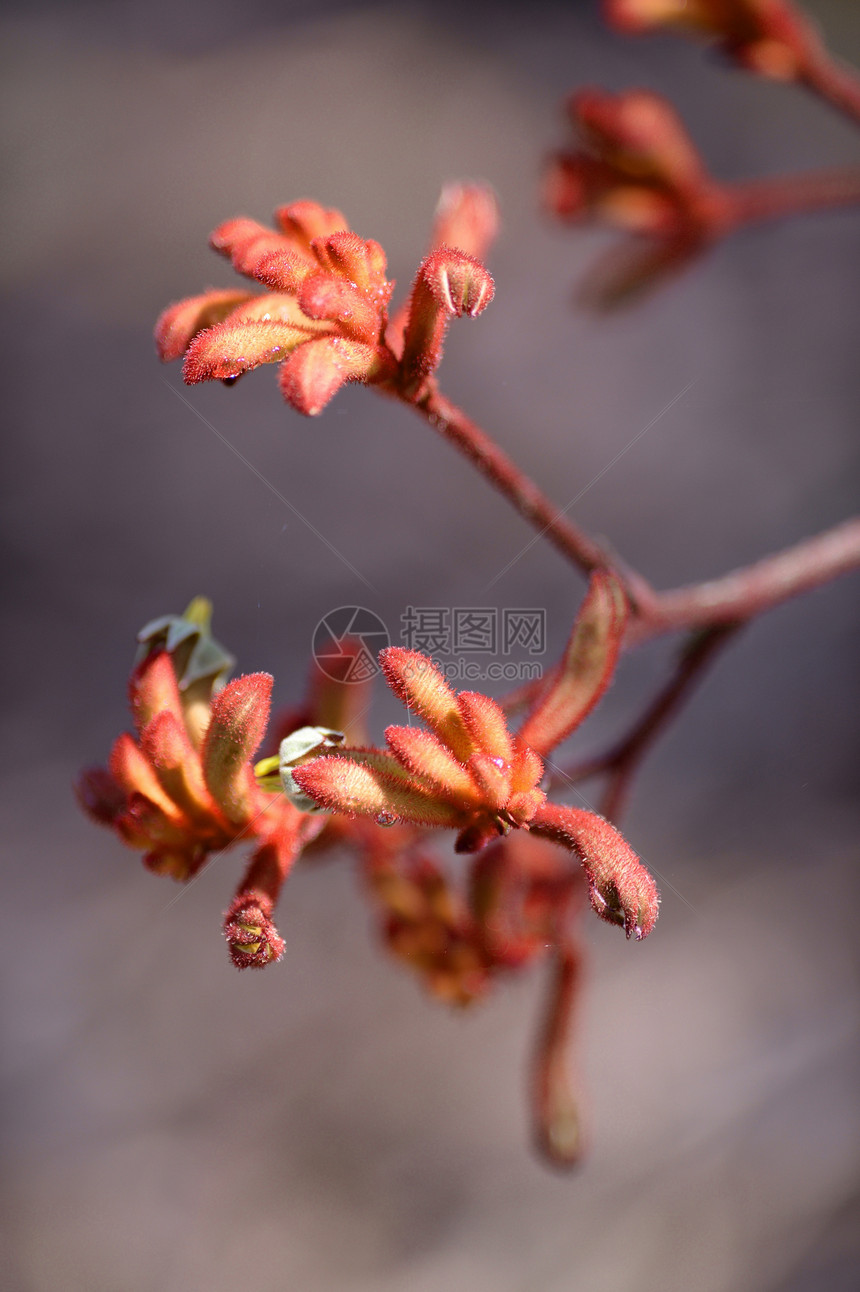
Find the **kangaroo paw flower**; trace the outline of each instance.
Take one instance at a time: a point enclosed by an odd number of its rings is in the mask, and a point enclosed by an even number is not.
[[[438,210],[431,251],[419,269],[408,306],[401,309],[389,328],[388,307],[394,284],[386,279],[386,256],[380,244],[352,232],[341,212],[304,200],[276,211],[277,230],[244,216],[226,221],[211,234],[210,245],[228,258],[235,269],[266,290],[261,293],[217,289],[173,303],[161,315],[154,329],[159,356],[166,362],[184,356],[183,377],[188,385],[216,379],[231,385],[242,375],[264,364],[278,364],[280,392],[296,410],[309,416],[320,414],[344,383],[375,385],[413,399],[441,359],[442,343],[450,317],[479,315],[493,297],[493,282],[478,258],[495,234],[498,222],[495,198],[484,185],[455,185],[445,190]]]
[[[605,0],[605,10],[610,23],[624,33],[637,34],[667,28],[677,29],[717,42],[725,55],[749,70],[776,80],[798,79],[821,54],[821,43],[811,24],[788,0]]]
[[[587,89],[571,96],[567,106],[580,146],[554,155],[544,180],[544,198],[549,211],[566,223],[599,223],[617,228],[630,235],[621,254],[613,253],[589,279],[586,290],[589,301],[606,308],[644,290],[685,265],[730,228],[734,215],[732,202],[725,189],[710,176],[675,110],[666,99],[652,92],[637,90],[615,95]]]

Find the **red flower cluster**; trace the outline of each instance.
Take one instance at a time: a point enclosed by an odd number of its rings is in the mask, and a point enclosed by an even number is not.
[[[368,887],[383,915],[382,937],[392,954],[420,975],[430,993],[444,1002],[464,1006],[484,996],[497,974],[516,970],[572,937],[572,919],[580,905],[580,882],[557,848],[530,834],[518,832],[485,848],[475,860],[464,892],[450,880],[438,863],[410,839],[376,838],[364,861]]]
[[[613,95],[593,89],[572,94],[566,107],[579,139],[578,149],[557,153],[551,160],[544,183],[544,198],[552,213],[566,222],[601,222],[641,236],[630,240],[622,249],[614,249],[587,286],[586,293],[597,305],[613,305],[684,265],[727,230],[735,210],[723,187],[711,178],[676,112],[663,97],[645,90]]]
[[[653,880],[616,829],[595,813],[548,804],[540,783],[544,770],[542,758],[570,734],[598,702],[614,671],[627,614],[625,595],[615,576],[600,572],[593,576],[591,587],[578,616],[563,661],[533,703],[516,736],[509,731],[504,713],[491,698],[472,692],[454,693],[432,661],[415,651],[391,647],[379,656],[389,685],[406,706],[424,720],[430,730],[392,725],[386,732],[387,749],[345,748],[295,768],[291,777],[301,792],[331,812],[372,817],[381,825],[406,824],[454,828],[458,833],[455,849],[460,852],[476,852],[513,829],[524,829],[563,845],[575,853],[585,869],[593,908],[603,919],[623,926],[628,937],[644,938],[657,918],[658,898]]]
[[[605,0],[606,13],[610,22],[620,31],[633,34],[664,28],[678,28],[718,41],[725,53],[750,70],[774,79],[788,80],[801,78],[811,64],[821,58],[822,50],[817,35],[807,21],[788,0]]]
[[[211,234],[211,246],[228,257],[236,270],[268,290],[263,294],[216,289],[171,305],[157,321],[156,344],[163,361],[185,356],[183,377],[190,384],[218,378],[229,383],[263,363],[279,363],[282,395],[301,413],[317,415],[346,382],[361,382],[414,398],[439,363],[445,329],[451,316],[478,316],[494,296],[492,279],[471,250],[480,254],[496,229],[495,204],[487,189],[456,186],[443,194],[431,251],[419,269],[407,310],[389,325],[388,306],[394,284],[386,279],[386,256],[377,241],[360,239],[340,212],[303,199],[276,211],[277,231],[244,217],[227,221]]]
[[[209,604],[199,599],[182,615],[155,621],[140,632],[141,656],[130,678],[130,699],[136,734],[122,733],[114,744],[106,767],[84,771],[76,788],[83,808],[97,821],[114,829],[125,844],[144,852],[144,863],[152,870],[185,883],[199,871],[211,853],[229,848],[242,839],[256,842],[257,848],[227,917],[227,934],[234,960],[240,967],[261,967],[279,956],[284,948],[270,917],[283,880],[304,843],[321,829],[321,822],[298,811],[282,794],[272,795],[259,788],[250,761],[266,732],[273,678],[265,673],[246,675],[222,686],[223,675],[233,662],[209,636]]]

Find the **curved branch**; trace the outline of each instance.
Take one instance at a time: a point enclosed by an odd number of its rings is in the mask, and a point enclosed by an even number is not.
[[[653,592],[644,580],[622,568],[612,554],[566,517],[495,442],[437,389],[432,388],[416,402],[406,400],[445,439],[466,456],[481,473],[513,506],[518,513],[538,530],[537,538],[543,536],[586,575],[599,568],[613,569],[625,584],[634,602],[646,604],[653,598]]]
[[[560,785],[576,783],[598,775],[608,775],[608,780],[600,801],[600,813],[617,823],[624,809],[633,779],[646,755],[692,693],[706,669],[739,628],[739,624],[725,624],[694,632],[682,651],[674,674],[658,693],[626,736],[601,754],[580,762],[551,778],[551,782]]]
[[[745,621],[799,594],[813,589],[844,573],[860,568],[860,517],[856,517],[783,551],[716,579],[657,594],[654,604],[646,612],[631,620],[627,644],[636,644],[651,637],[672,631]]]

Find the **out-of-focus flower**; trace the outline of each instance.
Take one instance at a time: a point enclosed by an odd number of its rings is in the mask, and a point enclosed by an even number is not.
[[[466,885],[455,881],[427,851],[420,835],[411,835],[407,826],[365,835],[364,873],[371,893],[382,913],[382,936],[391,953],[419,975],[430,994],[445,1002],[464,1006],[484,996],[497,975],[522,968],[568,935],[571,919],[580,904],[581,878],[562,851],[543,840],[521,831],[491,845],[475,857]]]
[[[726,54],[748,69],[779,81],[801,78],[812,61],[821,58],[821,46],[818,36],[809,22],[788,0],[605,0],[605,9],[608,19],[619,31],[636,34],[664,28],[674,28],[717,41]]]
[[[76,788],[81,804],[91,817],[115,830],[124,843],[143,852],[145,864],[153,871],[186,882],[198,872],[211,854],[245,840],[258,845],[228,920],[234,930],[231,946],[237,965],[262,965],[279,955],[282,946],[276,932],[259,918],[260,937],[250,937],[252,905],[267,920],[283,880],[303,844],[320,831],[321,824],[297,810],[282,793],[268,794],[256,781],[251,760],[264,735],[269,715],[272,677],[264,673],[245,675],[225,684],[224,677],[234,661],[209,635],[211,605],[198,597],[182,616],[169,616],[152,622],[139,633],[140,651],[130,679],[130,700],[136,734],[122,733],[115,742],[106,767],[84,771]]]
[[[394,284],[386,279],[386,256],[377,241],[360,239],[340,212],[304,199],[276,211],[277,231],[244,217],[228,221],[212,232],[210,244],[229,258],[234,268],[268,290],[263,294],[217,289],[172,304],[159,318],[155,334],[159,355],[165,361],[185,356],[183,377],[190,384],[218,378],[231,384],[244,373],[264,363],[278,363],[281,392],[299,412],[317,415],[347,381],[371,384],[414,398],[441,358],[442,337],[449,317],[480,314],[493,296],[492,278],[472,253],[455,245],[437,246],[419,269],[412,295],[397,325],[388,329],[388,305]],[[490,192],[477,185],[449,189],[437,222],[443,233],[475,247],[486,245],[495,229],[495,205]]]
[[[457,829],[456,851],[474,853],[513,829],[530,829],[572,850],[582,862],[589,884],[592,906],[603,919],[623,925],[628,936],[645,937],[656,920],[658,899],[653,880],[615,828],[593,813],[547,805],[541,785],[544,756],[569,735],[597,702],[610,680],[621,644],[628,607],[620,584],[610,573],[597,572],[577,619],[562,663],[539,692],[516,736],[509,731],[504,713],[492,699],[475,692],[454,693],[432,661],[418,652],[393,647],[381,653],[380,660],[391,690],[430,728],[391,726],[386,731],[387,748],[345,748],[296,768],[290,775],[301,791],[331,812],[372,817],[381,825],[404,823]]]
[[[544,195],[549,211],[567,223],[602,223],[636,235],[614,250],[587,283],[584,294],[591,303],[604,307],[618,304],[686,265],[728,229],[735,210],[723,187],[711,178],[674,109],[663,97],[645,90],[615,95],[589,89],[572,95],[567,108],[579,139],[579,148],[554,155],[545,177]]]

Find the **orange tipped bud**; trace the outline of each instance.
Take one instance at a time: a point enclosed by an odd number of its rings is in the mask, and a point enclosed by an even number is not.
[[[353,760],[347,756],[328,756],[302,766],[293,771],[293,778],[302,791],[328,810],[349,815],[374,816],[378,824],[391,825],[400,820],[420,825],[450,827],[462,824],[465,812],[404,782],[402,768],[392,759],[389,773],[380,756],[375,767]]]
[[[162,787],[176,805],[192,820],[211,821],[212,817],[219,817],[218,811],[206,787],[199,758],[185,727],[173,713],[166,710],[155,715],[141,733],[141,748],[148,758]]]
[[[403,766],[436,788],[444,795],[470,803],[479,803],[482,796],[472,777],[463,765],[431,734],[418,728],[399,726],[389,726],[385,733],[387,743]]]
[[[499,705],[492,699],[482,694],[474,692],[460,692],[458,699],[458,706],[468,731],[476,746],[492,756],[509,762],[514,756],[513,742],[507,727],[506,717]]]
[[[200,332],[221,322],[241,304],[252,299],[249,293],[235,290],[213,290],[180,301],[165,309],[156,323],[155,338],[158,355],[165,362],[180,358],[185,352],[192,339]]]
[[[456,696],[439,670],[435,667],[430,659],[419,652],[398,647],[390,647],[380,653],[379,659],[388,684],[404,705],[422,718],[460,762],[465,762],[476,746],[466,728]]]
[[[216,695],[212,703],[212,715],[202,751],[202,765],[208,789],[229,820],[241,824],[247,821],[253,810],[255,786],[250,760],[262,740],[268,720],[273,679],[270,674],[258,673],[237,678]]]
[[[169,712],[181,723],[183,719],[183,707],[173,661],[165,650],[155,650],[141,661],[133,671],[129,685],[129,697],[136,728],[140,732],[158,713]]]
[[[150,761],[128,733],[122,733],[115,742],[109,758],[109,771],[114,780],[129,796],[140,795],[153,805],[168,819],[180,826],[184,819],[182,812],[163,789]]]

